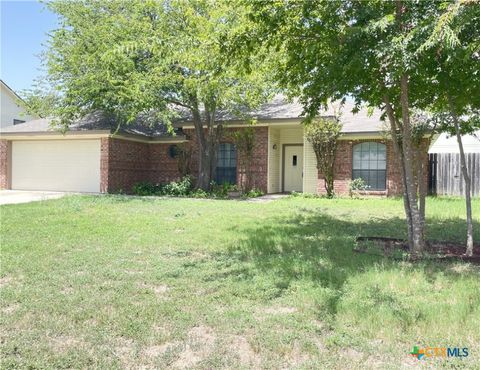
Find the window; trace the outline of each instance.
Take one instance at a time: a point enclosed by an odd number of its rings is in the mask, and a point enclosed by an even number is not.
[[[216,178],[215,180],[217,184],[221,184],[225,183],[236,184],[237,178],[237,161],[236,150],[234,145],[230,143],[223,143],[219,145],[218,152],[217,164],[216,173]]]
[[[168,156],[173,159],[177,157],[179,152],[178,146],[176,145],[170,145],[168,148]]]
[[[353,166],[352,177],[353,179],[362,178],[369,187],[369,190],[386,190],[386,147],[384,144],[373,142],[365,142],[353,146]]]
[[[295,166],[297,165],[297,155],[293,155],[293,164],[292,162],[293,166]]]
[[[26,122],[25,120],[13,119],[13,125],[20,124]]]

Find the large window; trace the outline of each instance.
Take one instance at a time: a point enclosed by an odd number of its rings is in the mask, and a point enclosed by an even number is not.
[[[353,146],[353,166],[352,177],[353,179],[360,178],[364,180],[369,190],[386,190],[386,147],[384,144],[373,142],[364,142]]]
[[[216,172],[216,178],[215,180],[217,184],[221,184],[225,183],[236,184],[237,178],[237,161],[236,150],[234,145],[229,143],[223,143],[219,145],[218,152],[218,156]]]

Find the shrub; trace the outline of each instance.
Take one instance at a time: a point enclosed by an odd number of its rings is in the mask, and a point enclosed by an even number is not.
[[[212,182],[210,187],[211,191],[211,195],[216,198],[227,198],[228,196],[228,192],[229,192],[232,185],[228,183],[218,184],[214,182]]]
[[[210,194],[208,193],[204,190],[200,189],[197,189],[192,192],[191,192],[190,196],[192,196],[194,198],[208,198]]]
[[[223,199],[228,197],[229,192],[238,190],[237,186],[227,183],[221,184],[211,183],[211,191],[209,192],[199,189],[194,189],[193,184],[193,177],[189,176],[184,176],[181,180],[172,182],[165,184],[154,184],[146,182],[137,183],[133,187],[133,194],[141,196],[164,196],[185,197],[190,196],[196,198],[206,198],[210,197]],[[258,189],[253,189],[247,193],[246,197],[256,197],[264,194]]]
[[[327,195],[330,198],[334,196],[334,165],[337,147],[337,141],[341,134],[342,126],[337,116],[333,119],[307,119],[304,124],[305,134],[306,139],[311,143],[317,159],[317,167],[321,172],[325,180],[325,187]]]
[[[259,197],[265,194],[264,193],[261,189],[256,188],[252,188],[251,190],[242,194],[242,197],[247,198],[252,198]]]
[[[140,182],[142,183],[138,183],[133,186],[132,190],[135,195],[143,196],[162,195],[162,185],[149,183],[147,182]]]
[[[193,188],[193,180],[191,176],[185,176],[180,180],[171,182],[167,184],[154,184],[146,182],[142,182],[134,185],[132,190],[135,195],[144,196],[188,196],[191,192]]]
[[[185,176],[177,182],[173,181],[163,186],[162,195],[173,196],[188,196],[191,192],[193,188],[193,180],[191,176]]]
[[[359,192],[368,190],[369,186],[366,184],[364,180],[360,178],[358,178],[351,180],[348,184],[350,197],[357,196]]]

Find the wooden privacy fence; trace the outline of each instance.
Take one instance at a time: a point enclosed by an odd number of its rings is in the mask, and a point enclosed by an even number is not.
[[[461,171],[460,160],[460,155],[457,153],[436,153],[434,154],[429,154],[429,190],[431,194],[465,196],[465,182]],[[480,196],[480,153],[467,153],[466,156],[467,167],[471,178],[471,188],[473,196]]]

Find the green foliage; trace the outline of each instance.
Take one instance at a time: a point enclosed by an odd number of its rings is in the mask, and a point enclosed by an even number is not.
[[[259,197],[264,195],[264,193],[261,189],[255,188],[252,189],[242,194],[242,197],[245,198],[252,198]]]
[[[187,196],[192,191],[193,187],[193,178],[190,176],[185,176],[180,180],[176,182],[174,181],[167,184],[163,187],[163,191],[164,195],[175,196]]]
[[[61,103],[61,97],[56,89],[52,88],[46,81],[38,81],[32,89],[24,90],[21,92],[22,100],[19,100],[18,104],[24,107],[28,114],[35,115],[44,118],[50,118],[55,116],[55,114]]]
[[[100,110],[111,114],[122,124],[130,123],[143,113],[155,114],[157,119],[168,124],[178,113],[179,109],[188,111],[205,109],[214,116],[216,111],[233,112],[242,107],[259,105],[269,94],[269,86],[265,80],[266,65],[258,60],[257,69],[249,74],[242,73],[239,66],[225,58],[223,51],[232,33],[242,28],[245,16],[243,7],[230,7],[226,1],[207,2],[201,1],[188,2],[178,1],[115,1],[101,2],[93,0],[78,2],[56,0],[48,3],[48,7],[60,17],[60,27],[51,33],[46,56],[47,71],[50,82],[60,89],[62,100],[56,112],[66,126],[73,119],[92,111]]]
[[[362,178],[357,178],[348,182],[349,196],[351,197],[358,196],[359,192],[366,191],[369,187]]]
[[[237,190],[237,186],[227,183],[220,184],[212,183],[208,192],[201,189],[195,189],[193,178],[192,176],[185,176],[178,181],[174,181],[164,184],[154,184],[147,182],[143,182],[135,184],[132,190],[135,195],[144,196],[162,196],[183,197],[206,198],[214,198],[223,199],[228,198],[229,192]],[[260,190],[253,190],[252,195],[260,193]]]
[[[142,182],[134,184],[132,190],[133,194],[140,196],[145,196],[162,195],[163,190],[163,186],[158,184],[154,184],[147,182]]]
[[[480,17],[480,8],[477,4],[469,3],[464,0],[452,3],[447,3],[441,8],[437,17],[432,19],[425,25],[429,36],[427,40],[422,43],[416,52],[416,56],[419,61],[418,67],[424,71],[426,81],[430,81],[430,91],[427,91],[428,100],[425,105],[433,115],[432,119],[435,123],[438,131],[447,132],[453,136],[456,132],[452,117],[452,113],[458,116],[461,134],[468,134],[480,128],[480,93],[480,75],[477,70],[480,62],[480,29],[477,24]]]
[[[196,198],[203,198],[201,199],[209,198],[210,194],[202,189],[194,189],[190,194],[191,197]]]
[[[342,126],[337,118],[331,119],[316,118],[314,119],[307,120],[304,125],[304,134],[307,140],[311,143],[317,159],[317,168],[321,171],[325,181],[325,187],[328,197],[334,197],[334,164],[336,155],[337,141],[341,134]]]
[[[255,142],[255,132],[254,121],[245,128],[243,128],[233,131],[230,136],[235,145],[236,149],[241,152],[241,153],[251,157],[253,153]]]
[[[236,130],[231,133],[231,138],[239,155],[239,161],[240,171],[244,173],[245,177],[242,182],[242,189],[244,192],[248,192],[252,190],[253,182],[252,166],[254,150],[255,146],[255,127],[254,129],[255,122],[250,122],[248,127]]]
[[[210,187],[210,195],[215,198],[219,198],[223,199],[228,197],[228,193],[232,188],[232,184],[226,182],[221,184],[218,184],[214,182],[213,181]]]
[[[193,151],[191,147],[188,143],[184,143],[176,146],[176,153],[175,157],[177,158],[178,168],[180,175],[183,177],[191,175],[191,171],[192,153]]]
[[[431,36],[437,28],[439,38],[446,36],[442,25],[458,23],[459,32],[455,32],[476,41],[476,47],[470,46],[469,64],[478,65],[478,17],[479,7],[465,2],[456,10],[449,17],[455,20],[436,24],[448,8],[449,2],[404,2],[358,1],[353,2],[331,1],[313,1],[285,2],[264,1],[260,2],[248,2],[252,28],[241,44],[248,53],[255,53],[260,45],[274,45],[281,54],[275,69],[276,79],[292,96],[299,95],[308,117],[315,117],[331,99],[343,99],[349,95],[358,106],[365,104],[370,107],[384,108],[386,95],[391,103],[398,119],[402,117],[400,98],[400,75],[406,72],[409,76],[409,102],[412,107],[422,109],[428,107],[438,94],[438,81],[430,75],[436,68],[434,43]],[[397,5],[402,6],[402,16],[397,18]],[[465,74],[458,82],[465,81],[468,70],[464,70]],[[418,50],[429,50],[428,56]],[[409,26],[403,29],[400,20]],[[469,90],[469,94],[473,96],[474,90]],[[456,59],[450,59],[453,66]]]
[[[409,244],[414,251],[421,251],[424,247],[424,200],[425,190],[418,178],[423,178],[424,167],[420,165],[414,168],[413,163],[418,162],[418,151],[412,138],[411,111],[428,109],[437,100],[446,101],[441,97],[450,80],[460,88],[470,73],[474,82],[469,82],[465,91],[470,101],[479,100],[478,67],[479,28],[478,23],[480,8],[473,3],[466,1],[459,5],[444,1],[399,1],[273,1],[247,2],[253,27],[243,39],[244,51],[254,54],[259,45],[274,46],[282,54],[275,69],[276,77],[281,87],[285,88],[291,96],[299,95],[307,118],[315,118],[331,100],[353,99],[356,107],[353,111],[357,111],[363,105],[380,109],[389,120],[392,139],[401,134],[401,140],[393,140],[394,148],[399,157],[399,162],[404,179],[404,192],[406,219],[409,232]],[[442,48],[432,48],[432,33],[444,42],[445,47],[454,50],[444,56],[453,70],[456,57],[465,58],[457,72],[446,74],[436,59]],[[462,42],[461,32],[465,39],[475,40],[459,54],[454,53]],[[443,27],[453,27],[456,21],[459,26],[454,38],[452,31],[444,32]],[[452,14],[442,18],[446,9],[450,9]],[[454,105],[461,106],[461,100]]]
[[[173,181],[169,183],[165,184],[154,184],[146,182],[138,183],[134,185],[132,190],[135,195],[144,196],[178,196],[176,197],[189,196],[193,189],[193,178],[190,176],[184,176],[181,180],[177,181]]]

